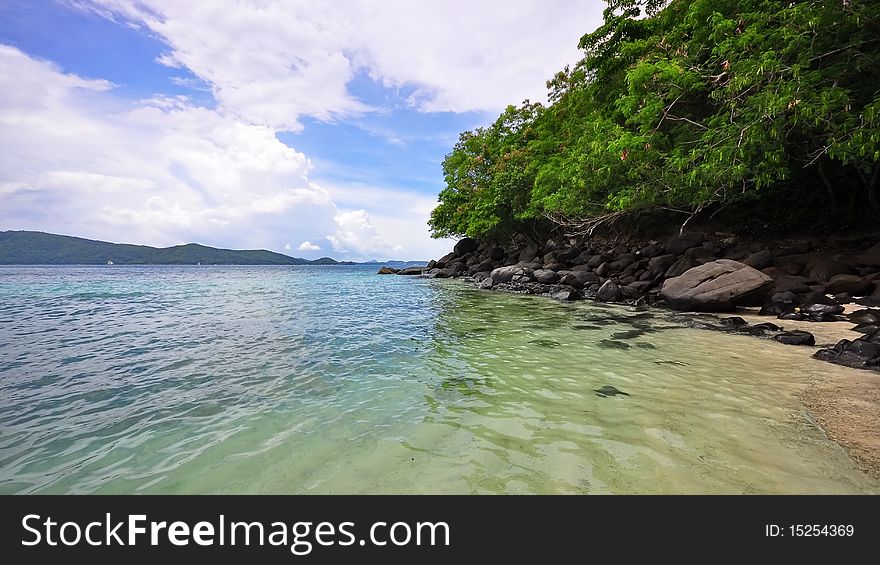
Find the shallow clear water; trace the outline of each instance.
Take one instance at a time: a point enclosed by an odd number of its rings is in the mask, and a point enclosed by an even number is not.
[[[480,292],[461,282],[375,275],[375,267],[299,267],[117,266],[109,267],[0,267],[0,493],[873,493],[877,487],[809,420],[795,396],[812,380],[830,372],[845,379],[848,369],[809,359],[801,350],[764,340],[685,328],[671,313]],[[602,398],[593,391],[607,384],[629,394]]]

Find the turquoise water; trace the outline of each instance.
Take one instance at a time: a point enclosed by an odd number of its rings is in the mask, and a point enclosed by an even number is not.
[[[375,275],[376,267],[318,267],[103,266],[97,267],[0,267],[0,493],[872,493],[876,488],[806,415],[796,397],[814,378],[844,378],[849,370],[809,359],[801,351],[769,341],[684,328],[679,318],[669,313],[481,292],[459,281]],[[608,384],[628,394],[602,398],[593,391]]]

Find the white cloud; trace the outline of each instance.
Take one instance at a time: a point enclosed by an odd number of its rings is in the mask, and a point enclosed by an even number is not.
[[[0,225],[4,229],[36,229],[100,239],[167,246],[192,241],[227,247],[262,247],[281,250],[289,240],[311,242],[316,235],[334,238],[340,258],[389,258],[400,250],[405,258],[420,257],[433,242],[427,239],[426,208],[414,214],[416,196],[372,187],[327,190],[309,180],[310,160],[277,140],[274,128],[248,124],[222,112],[196,106],[182,97],[158,97],[130,104],[115,97],[110,83],[65,74],[49,62],[34,59],[12,47],[0,45]],[[345,210],[372,200],[379,215],[376,220],[361,209],[354,214]],[[413,219],[405,234],[386,225],[397,216]]]
[[[74,0],[74,5],[90,7],[103,16],[145,27],[169,46],[169,51],[159,59],[162,64],[187,68],[211,88],[220,107],[251,123],[267,125],[283,130],[299,130],[301,115],[330,120],[370,110],[348,91],[348,84],[360,71],[389,87],[404,88],[409,104],[423,111],[494,111],[527,98],[540,101],[545,95],[544,82],[565,65],[579,59],[576,45],[580,36],[598,26],[604,2],[576,0],[509,1],[505,0],[450,0],[426,2],[407,0],[329,0],[318,2],[302,0],[247,0],[199,2],[170,2],[159,0]]]
[[[320,246],[309,241],[304,241],[299,245],[297,249],[301,251],[317,251],[321,249]]]

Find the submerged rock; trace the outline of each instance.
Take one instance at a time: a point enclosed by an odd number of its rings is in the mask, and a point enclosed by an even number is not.
[[[668,279],[663,284],[660,295],[671,307],[682,310],[703,311],[728,311],[740,306],[760,305],[774,285],[773,279],[761,272],[736,261],[720,259],[690,269],[680,276]]]
[[[611,396],[615,396],[619,395],[626,396],[630,396],[629,394],[618,389],[610,385],[605,385],[597,389],[593,389],[597,396],[604,398]]]
[[[783,332],[772,337],[772,339],[781,343],[791,345],[804,345],[811,346],[815,345],[815,338],[811,333],[799,330],[792,330],[794,331]]]

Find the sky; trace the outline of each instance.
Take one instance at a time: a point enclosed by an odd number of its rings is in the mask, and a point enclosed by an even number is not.
[[[578,38],[600,25],[603,3],[598,0],[215,0],[200,2],[177,0],[1,0],[0,5],[0,230],[36,230],[117,242],[164,246],[191,242],[236,249],[262,248],[304,258],[425,260],[447,254],[453,242],[432,239],[426,222],[444,185],[441,164],[462,132],[491,123],[508,104],[546,100],[546,79],[580,58]]]

